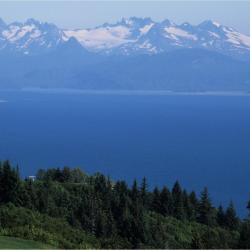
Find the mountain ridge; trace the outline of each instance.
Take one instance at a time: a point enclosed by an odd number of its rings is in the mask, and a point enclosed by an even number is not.
[[[237,32],[233,29],[208,20],[196,26],[186,23],[178,25],[166,19],[158,24],[149,18],[141,18],[133,17],[128,19],[123,19],[111,25],[107,23],[92,29],[62,30],[53,24],[41,22],[30,18],[23,23],[16,22],[9,24],[0,21],[0,89],[13,88],[63,88],[105,90],[158,90],[181,91],[250,91],[250,37]]]
[[[30,18],[23,22],[14,22],[7,25],[1,18],[0,23],[0,52],[7,51],[10,53],[19,53],[28,55],[39,54],[53,50],[70,39],[74,37],[83,48],[91,52],[107,55],[120,55],[157,54],[171,51],[180,48],[203,48],[239,58],[250,58],[250,35],[243,34],[234,29],[210,20],[206,20],[196,26],[186,22],[179,25],[167,19],[160,22],[156,22],[149,18],[129,17],[131,18],[123,18],[119,21],[113,24],[106,23],[91,29],[62,29],[58,27],[53,23],[43,22]]]

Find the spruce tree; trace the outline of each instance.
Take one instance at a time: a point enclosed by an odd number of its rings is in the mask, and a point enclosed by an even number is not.
[[[247,205],[247,209],[249,210],[249,215],[248,215],[250,218],[250,200]]]
[[[62,182],[70,182],[71,180],[71,172],[70,168],[65,166],[62,171]]]
[[[231,201],[226,211],[225,216],[225,225],[228,229],[233,230],[237,230],[239,226],[239,218],[237,217],[235,209],[232,201]]]
[[[216,224],[215,221],[215,211],[211,203],[208,192],[208,189],[205,187],[201,194],[201,197],[199,207],[199,211],[198,220],[199,222],[210,226],[214,226]]]
[[[132,243],[134,248],[140,248],[140,244],[145,241],[144,222],[144,211],[140,194],[137,184],[137,181],[135,180],[132,187],[131,194],[132,203],[131,208],[131,214],[132,216],[130,224],[131,226],[130,231],[130,235]]]
[[[217,222],[219,226],[224,227],[225,227],[225,213],[223,208],[221,205],[218,207],[217,216]]]
[[[189,196],[186,190],[183,190],[183,202],[184,210],[185,218],[191,221],[195,219],[195,212],[190,200]]]
[[[158,188],[159,187],[155,187],[153,191],[152,199],[152,203],[151,206],[152,210],[156,212],[157,213],[161,213],[161,201],[160,192]]]
[[[144,177],[141,184],[140,190],[141,198],[143,206],[147,208],[148,206],[148,201],[149,203],[148,196],[148,186],[146,178]]]
[[[250,220],[245,220],[241,227],[240,234],[240,236],[238,248],[241,249],[250,249]]]
[[[171,212],[172,204],[171,194],[170,192],[166,186],[164,186],[160,194],[160,203],[161,205],[160,210],[162,215],[164,216],[171,215],[172,211]]]
[[[138,187],[137,182],[135,179],[132,186],[131,194],[131,198],[134,202],[135,201],[139,198],[139,191]]]
[[[173,208],[173,216],[179,219],[183,220],[185,217],[184,209],[183,204],[183,198],[182,189],[178,181],[176,181],[174,185],[172,190]]]
[[[5,203],[10,202],[14,203],[14,204],[18,205],[19,201],[20,187],[21,181],[20,179],[18,167],[16,169],[12,168],[8,160],[2,163],[1,177],[0,180],[1,181],[0,186],[0,194],[1,202]]]
[[[192,210],[192,214],[190,219],[192,220],[196,220],[198,216],[197,212],[198,213],[199,202],[197,198],[196,193],[193,191],[192,191],[189,196],[189,200],[191,205]]]

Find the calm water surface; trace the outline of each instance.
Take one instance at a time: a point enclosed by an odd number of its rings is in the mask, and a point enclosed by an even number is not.
[[[13,162],[19,164],[23,175],[33,175],[40,168],[63,166],[80,166],[88,173],[100,171],[116,179],[125,179],[130,182],[135,178],[147,177],[151,185],[172,185],[177,178],[184,187],[190,190],[195,189],[198,193],[207,184],[213,200],[217,203],[227,204],[232,198],[242,216],[246,214],[245,206],[250,197],[249,177],[250,173],[250,96],[194,95],[130,95],[59,93],[6,92],[0,91],[0,159],[9,159]]]

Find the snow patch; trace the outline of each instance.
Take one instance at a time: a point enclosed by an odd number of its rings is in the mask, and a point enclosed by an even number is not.
[[[209,31],[208,33],[214,37],[218,38],[219,40],[220,36],[219,35],[213,32]]]
[[[35,30],[35,32],[34,30],[30,36],[30,38],[34,39],[40,37],[42,34],[40,30]]]
[[[168,27],[164,29],[168,34],[173,35],[171,36],[175,38],[178,37],[182,37],[193,40],[197,40],[197,37],[196,36],[191,34],[186,31],[179,28],[173,27]]]
[[[215,21],[213,21],[212,24],[217,27],[220,27],[221,25],[221,24]]]
[[[248,49],[250,50],[250,36],[245,35],[241,33],[235,31],[233,32],[228,32],[227,30],[227,34],[226,34],[228,38],[227,41],[228,41],[234,44],[239,45],[243,45],[249,47]]]
[[[16,35],[17,31],[20,30],[20,27],[11,25],[8,30],[4,30],[2,33],[2,35],[3,35],[5,39],[9,40]]]
[[[158,52],[155,46],[154,46],[147,40],[145,41],[137,47],[141,48],[139,49],[145,49],[149,52],[153,53],[157,53]]]
[[[65,30],[64,33],[63,39],[67,41],[70,37],[73,37],[84,46],[88,48],[102,49],[116,47],[122,44],[129,42],[128,38],[130,34],[130,30],[126,27],[122,26],[117,26],[115,27],[102,27],[91,30],[75,30],[69,31],[71,30]]]
[[[151,29],[154,24],[155,23],[151,23],[151,24],[146,25],[140,29],[141,36],[142,35],[147,34],[150,29]]]
[[[20,28],[19,26],[10,26],[9,30],[3,31],[3,33],[2,33],[5,38],[11,42],[15,42],[24,37],[27,33],[31,33],[35,28],[35,26],[33,25],[27,25]],[[36,37],[38,33],[35,33],[35,37]]]

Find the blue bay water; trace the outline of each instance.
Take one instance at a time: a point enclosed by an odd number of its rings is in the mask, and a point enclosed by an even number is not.
[[[99,171],[109,175],[115,179],[125,179],[131,183],[134,178],[147,177],[151,187],[155,185],[161,186],[165,184],[171,186],[177,178],[186,189],[200,192],[204,186],[208,186],[212,199],[217,205],[221,203],[226,204],[232,199],[241,215],[246,215],[246,203],[250,198],[249,178],[250,174],[250,96],[202,95],[137,95],[107,94],[55,93],[0,91],[0,152],[0,159],[9,159],[13,162],[19,164],[23,176],[34,175],[39,168],[70,166],[79,166],[87,172],[92,173]]]

